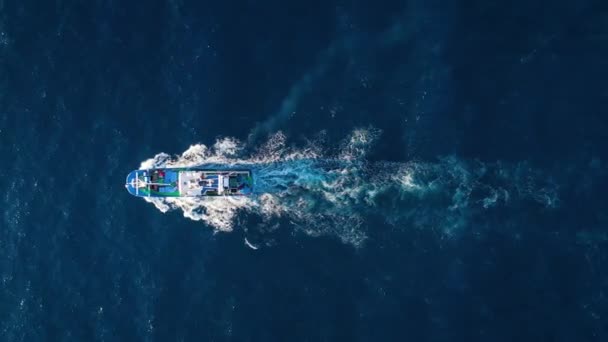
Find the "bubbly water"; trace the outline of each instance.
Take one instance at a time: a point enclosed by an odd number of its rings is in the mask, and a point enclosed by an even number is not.
[[[312,235],[336,234],[343,242],[359,245],[366,239],[365,218],[383,217],[386,222],[398,227],[412,227],[436,229],[449,236],[465,225],[470,216],[496,206],[509,206],[514,201],[531,200],[549,208],[558,205],[557,187],[541,174],[523,163],[515,165],[462,160],[454,156],[442,158],[435,163],[421,162],[369,162],[365,157],[382,132],[372,128],[354,130],[335,150],[324,145],[322,136],[303,147],[288,146],[284,133],[274,133],[262,147],[252,149],[234,138],[219,139],[210,147],[201,144],[193,145],[180,155],[172,156],[162,152],[141,163],[140,168],[212,166],[211,167],[238,167],[252,169],[254,177],[254,196],[236,197],[162,198],[143,198],[163,212],[178,208],[189,219],[202,221],[218,231],[233,231],[238,214],[258,215],[262,221],[255,229],[267,231],[277,226],[278,220],[288,220],[298,229]]]

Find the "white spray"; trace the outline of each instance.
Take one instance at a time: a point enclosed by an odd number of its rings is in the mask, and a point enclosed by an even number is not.
[[[303,147],[289,147],[285,136],[280,132],[270,136],[267,142],[252,152],[246,152],[250,147],[233,138],[218,139],[211,148],[201,144],[193,145],[178,157],[161,153],[141,164],[140,169],[167,167],[187,167],[218,164],[227,167],[247,167],[254,172],[254,196],[245,197],[171,198],[144,198],[163,212],[180,208],[187,218],[203,222],[219,231],[233,231],[239,214],[256,215],[261,221],[257,229],[266,230],[276,229],[282,221],[312,236],[333,235],[350,244],[358,245],[365,241],[368,217],[381,218],[387,223],[401,227],[429,227],[440,230],[449,235],[466,224],[468,217],[476,211],[507,204],[515,198],[527,198],[549,207],[557,203],[555,185],[542,183],[540,175],[535,174],[524,164],[507,166],[499,163],[464,162],[455,157],[444,158],[435,163],[415,162],[368,162],[365,157],[380,133],[378,129],[356,129],[342,141],[339,148],[332,150],[314,141]]]

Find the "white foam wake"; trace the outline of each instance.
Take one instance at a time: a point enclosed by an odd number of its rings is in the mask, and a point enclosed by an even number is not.
[[[498,163],[466,162],[455,157],[446,157],[434,163],[416,162],[367,162],[366,154],[380,134],[375,128],[355,129],[336,149],[327,148],[319,138],[302,147],[289,146],[283,133],[273,134],[264,145],[254,149],[233,138],[218,139],[211,148],[201,144],[193,145],[178,157],[161,153],[143,162],[139,168],[200,166],[213,164],[244,167],[253,169],[255,194],[249,197],[175,198],[144,198],[163,212],[176,209],[182,210],[185,217],[205,223],[219,231],[232,231],[240,214],[253,215],[260,221],[255,226],[258,231],[274,230],[284,222],[312,236],[332,234],[349,243],[357,245],[365,240],[368,220],[379,220],[400,227],[430,227],[449,234],[466,225],[468,219],[476,212],[507,205],[515,200],[527,199],[549,207],[557,204],[556,185],[542,181],[542,177],[525,164],[509,165]]]

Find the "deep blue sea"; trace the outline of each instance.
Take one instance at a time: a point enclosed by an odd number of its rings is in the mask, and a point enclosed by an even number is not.
[[[346,1],[69,1],[0,1],[0,341],[608,341],[608,2],[599,0],[557,1],[418,0]],[[256,195],[238,199],[147,201],[129,195],[124,187],[126,173],[141,167],[207,164],[245,164],[255,171]]]

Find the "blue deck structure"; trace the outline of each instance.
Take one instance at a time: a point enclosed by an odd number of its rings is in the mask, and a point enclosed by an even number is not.
[[[140,197],[189,197],[212,196],[229,196],[248,195],[252,193],[253,185],[253,181],[250,170],[204,170],[183,168],[185,169],[160,169],[138,170],[133,171],[127,175],[125,186],[130,194]]]

